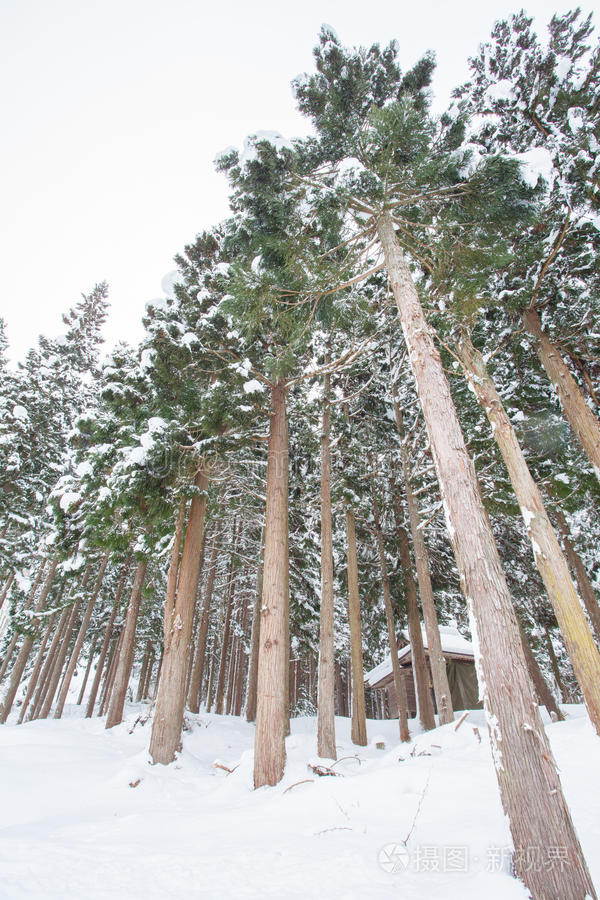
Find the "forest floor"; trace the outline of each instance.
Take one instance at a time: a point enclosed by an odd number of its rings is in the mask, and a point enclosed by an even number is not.
[[[129,704],[125,723],[106,732],[103,719],[84,719],[81,707],[67,706],[64,719],[0,726],[0,898],[92,899],[97,898],[234,898],[357,898],[526,900],[527,890],[510,875],[510,835],[500,801],[482,712],[471,712],[457,731],[453,724],[422,735],[413,721],[413,742],[399,745],[396,721],[368,721],[369,747],[357,748],[350,742],[349,719],[335,719],[339,761],[332,770],[339,776],[318,777],[307,765],[316,763],[316,718],[294,718],[287,744],[288,761],[283,781],[275,787],[252,791],[253,726],[238,718],[208,714],[185,716],[189,725],[177,763],[168,767],[148,765],[147,753],[151,724],[138,719],[147,714],[147,704]],[[567,722],[547,725],[564,787],[595,883],[600,885],[600,743],[581,707],[569,706]]]

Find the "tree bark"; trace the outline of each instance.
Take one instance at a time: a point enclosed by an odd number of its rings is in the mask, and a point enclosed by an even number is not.
[[[332,513],[331,508],[331,455],[330,446],[331,412],[329,399],[330,377],[326,375],[324,381],[324,388],[321,435],[321,590],[318,687],[317,750],[319,758],[337,759],[335,741],[335,680],[334,657],[334,607]]]
[[[545,585],[591,720],[600,735],[600,654],[592,636],[564,555],[545,508],[542,496],[530,473],[515,432],[481,356],[464,332],[458,343],[457,348],[467,380],[472,387],[492,426],[493,435],[503,457],[531,541],[535,563]]]
[[[119,608],[126,581],[133,557],[129,557],[124,564],[115,596],[111,613],[106,629],[104,638],[97,665],[94,679],[88,700],[86,711],[86,719],[92,716],[102,676],[104,664],[112,636],[115,619]]]
[[[14,632],[12,637],[6,649],[2,664],[0,667],[0,682],[2,682],[9,667],[17,644],[19,636],[18,632]]]
[[[95,636],[90,649],[89,654],[88,662],[83,680],[78,698],[77,705],[81,705],[82,704],[86,688],[93,662],[97,643],[97,636]]]
[[[528,668],[539,702],[545,706],[549,715],[554,720],[564,720],[564,716],[557,704],[544,678],[521,623],[519,621],[523,648]]]
[[[11,672],[9,683],[0,711],[0,723],[5,723],[10,712],[36,637],[32,634],[27,634],[24,639]],[[44,609],[51,588],[53,583],[59,558],[55,556],[52,560],[38,601],[35,606],[30,628],[33,630],[39,626],[39,620],[36,616]]]
[[[152,646],[148,663],[145,680],[143,687],[141,700],[148,699],[154,664],[156,656],[154,647]]]
[[[240,633],[238,642],[237,653],[236,673],[235,678],[233,713],[236,717],[241,715],[243,700],[243,686],[247,655],[244,644],[245,644],[248,614],[248,603],[245,599],[242,613]]]
[[[172,618],[176,595],[180,561],[180,554],[183,531],[185,523],[185,518],[187,501],[184,497],[180,502],[176,524],[168,574],[164,613],[163,631],[166,641],[172,625]]]
[[[39,716],[50,682],[57,657],[59,648],[71,614],[71,608],[65,607],[62,612],[55,631],[38,680],[38,684],[36,690],[32,703],[28,721],[35,719]]]
[[[207,500],[208,472],[202,467],[195,476],[195,483],[198,493],[192,498],[182,555],[175,600],[168,632],[165,636],[165,646],[150,745],[150,754],[154,763],[169,764],[174,760],[176,751],[180,744],[184,713],[188,650],[193,623],[198,584]]]
[[[205,590],[197,642],[194,666],[191,679],[188,698],[188,706],[191,712],[198,714],[200,706],[200,695],[205,664],[206,647],[212,600],[217,568],[217,562],[221,537],[220,533],[216,532],[211,556],[209,572]]]
[[[12,656],[19,639],[19,634],[16,630],[6,650],[0,669],[0,683],[3,679],[12,659]],[[33,604],[39,583],[41,580],[46,563],[46,559],[43,559],[38,569],[36,576],[23,606],[23,610],[29,609]]]
[[[234,548],[231,558],[231,565],[225,612],[223,634],[216,694],[216,699],[215,712],[220,715],[223,715],[225,711],[224,706],[227,666],[231,627],[231,621],[235,588],[235,558],[234,560],[236,539],[234,535]]]
[[[580,389],[559,352],[542,329],[540,318],[536,310],[530,309],[523,316],[525,328],[534,339],[537,354],[549,378],[556,390],[565,415],[592,465],[597,478],[600,482],[600,422],[588,406]]]
[[[545,630],[545,639],[549,657],[557,688],[559,692],[562,702],[566,702],[567,696],[562,679],[550,633],[548,627]]]
[[[109,555],[107,552],[103,557],[93,591],[88,603],[74,646],[63,682],[60,690],[54,715],[54,718],[61,718],[73,674],[74,673],[93,611],[101,586],[109,559]]]
[[[107,661],[104,675],[104,679],[100,696],[98,715],[101,717],[105,715],[110,702],[111,694],[119,661],[119,657],[124,635],[124,627],[122,626],[119,630],[113,641]]]
[[[476,651],[476,661],[503,806],[509,822],[515,848],[516,872],[536,898],[565,897],[576,900],[596,896],[563,793],[553,755],[539,715],[520,640],[519,628],[491,529],[479,490],[475,470],[468,454],[442,363],[431,331],[425,319],[409,269],[397,239],[391,217],[386,211],[378,218],[377,225],[391,286],[396,302],[430,442],[463,593],[467,599]],[[533,871],[527,864],[529,849],[553,846],[565,847],[571,865]]]
[[[572,542],[570,530],[564,515],[560,509],[556,509],[554,514],[563,539],[563,544],[567,558],[575,575],[584,604],[597,639],[600,642],[600,606],[584,565]]]
[[[56,657],[49,679],[47,688],[40,711],[35,718],[47,718],[50,712],[55,695],[58,688],[65,661],[70,648],[72,638],[78,619],[81,602],[81,594],[76,599],[71,611]],[[83,581],[86,582],[86,576],[89,572],[89,566]],[[82,584],[83,589],[86,584]]]
[[[213,705],[214,695],[214,687],[216,664],[216,656],[214,650],[214,646],[215,642],[213,640],[211,651],[209,658],[210,665],[207,689],[206,692],[206,708],[207,712],[210,712]]]
[[[239,607],[232,616],[232,623],[229,641],[229,646],[228,671],[226,682],[227,686],[226,697],[226,701],[224,704],[224,709],[227,715],[231,715],[233,708],[233,699],[237,669],[239,638],[237,634],[237,627],[239,623]]]
[[[26,694],[21,707],[18,720],[18,724],[22,724],[24,720],[26,712],[37,686],[44,659],[44,654],[54,623],[56,616],[55,612],[51,617],[45,631],[39,648],[35,665],[30,676]]]
[[[380,565],[386,619],[394,683],[396,709],[392,717],[398,717],[400,740],[404,742],[411,740],[408,724],[408,712],[405,686],[399,663],[397,641],[389,578],[385,553],[385,549],[377,501],[373,493],[373,509],[375,533]]]
[[[157,696],[159,687],[163,661],[164,657],[164,647],[163,647],[160,654],[156,674],[152,694],[152,699],[155,700]]]
[[[110,728],[118,725],[122,721],[127,689],[133,663],[137,623],[138,619],[144,581],[148,564],[148,560],[144,558],[138,562],[135,574],[128,607],[122,637],[121,649],[118,655],[114,679],[110,696],[110,703],[105,727]]]
[[[350,635],[351,666],[352,678],[352,712],[351,739],[353,743],[359,746],[367,746],[367,735],[365,701],[360,600],[358,576],[357,548],[355,518],[354,512],[350,507],[346,507],[345,515],[347,546],[348,611]]]
[[[402,414],[398,402],[394,399],[394,408],[397,428],[401,441],[401,461],[411,536],[415,557],[415,564],[425,628],[435,698],[440,726],[454,721],[454,713],[445,660],[443,652],[437,614],[430,576],[429,559],[422,528],[419,512],[412,488],[409,458],[405,440],[405,433]]]
[[[142,698],[146,681],[146,675],[151,653],[151,641],[147,640],[139,676],[137,693],[136,694],[136,702],[140,702]]]
[[[397,525],[399,545],[399,551],[404,578],[406,605],[409,636],[411,647],[412,663],[415,680],[418,705],[419,719],[424,730],[430,730],[435,728],[435,719],[425,652],[424,648],[418,607],[416,587],[413,576],[408,534],[402,526]]]
[[[260,637],[260,628],[263,573],[263,552],[264,532],[261,532],[260,545],[260,554],[257,575],[251,634],[251,648],[248,678],[246,704],[246,721],[251,722],[255,721],[256,716],[258,664]]]
[[[289,608],[288,511],[288,434],[286,412],[286,387],[282,382],[272,387],[270,427],[268,451],[263,589],[261,611],[254,766],[254,788],[277,784],[283,776],[286,758],[285,737],[289,721],[288,714],[287,680],[288,650],[285,643],[289,624],[285,621]]]
[[[0,597],[0,609],[1,609],[13,583],[15,577],[14,572],[11,572],[2,590]]]

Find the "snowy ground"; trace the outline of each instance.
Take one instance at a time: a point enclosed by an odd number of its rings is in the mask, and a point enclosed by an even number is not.
[[[316,719],[295,719],[287,742],[288,764],[281,785],[252,791],[252,727],[240,719],[203,714],[192,717],[179,761],[170,767],[149,766],[146,753],[150,724],[132,726],[145,705],[129,706],[126,723],[106,732],[103,719],[84,720],[80,708],[69,706],[63,719],[0,727],[0,898],[212,898],[395,898],[524,900],[528,892],[508,874],[509,832],[501,810],[482,713],[473,711],[457,731],[450,725],[416,737],[411,745],[398,744],[396,722],[369,722],[369,747],[356,749],[349,740],[349,720],[336,719],[339,759],[335,769],[341,777],[316,777],[306,766],[316,762]],[[600,745],[580,707],[568,707],[569,720],[548,727],[566,793],[595,882],[600,885]],[[216,760],[234,770],[231,775],[213,765]],[[374,746],[380,738],[386,743],[382,751]]]

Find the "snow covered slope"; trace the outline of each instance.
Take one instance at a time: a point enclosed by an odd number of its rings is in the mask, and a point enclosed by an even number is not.
[[[414,742],[400,746],[395,721],[368,722],[370,746],[357,749],[349,740],[349,720],[336,719],[339,761],[332,770],[340,777],[317,777],[306,765],[316,762],[316,719],[293,720],[285,779],[276,787],[252,791],[252,726],[237,718],[203,714],[192,717],[179,761],[168,768],[148,765],[146,753],[150,724],[133,723],[148,707],[130,706],[126,722],[107,732],[103,720],[82,720],[79,708],[68,707],[66,719],[0,727],[0,898],[86,898],[179,898],[361,898],[525,900],[528,892],[508,874],[509,832],[501,809],[482,712],[472,712],[457,732],[453,724],[422,735],[413,721]],[[600,745],[580,707],[568,707],[569,721],[548,726],[567,796],[595,882],[600,885]],[[216,760],[234,772],[213,766]]]

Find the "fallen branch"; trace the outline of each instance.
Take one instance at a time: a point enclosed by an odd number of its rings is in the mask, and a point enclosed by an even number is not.
[[[362,760],[357,756],[353,755],[351,756],[346,756],[342,757],[334,762],[331,767],[332,770],[339,762],[340,762],[344,760],[353,760],[357,761],[361,766],[362,762]]]
[[[429,783],[431,775],[431,769],[430,769],[418,803],[416,811],[409,831],[406,837],[402,842],[404,846],[406,846],[415,828],[417,820],[421,810],[422,805]]]
[[[337,827],[333,827],[325,829],[322,830],[314,833],[315,835],[319,835],[328,832],[339,830],[354,830],[350,827],[346,826],[339,826]]]
[[[309,763],[308,768],[312,770],[315,774],[321,777],[330,776],[340,777],[340,773],[336,773],[330,767],[319,765],[314,766]]]
[[[236,766],[232,768],[230,768],[221,763],[217,761],[216,760],[213,764],[213,768],[218,768],[223,770],[230,774],[235,771],[238,767],[239,766]]]
[[[469,712],[467,710],[461,717],[455,726],[454,730],[457,731],[461,726],[468,716]]]
[[[314,779],[305,779],[298,781],[287,787],[283,792],[284,795],[294,787],[301,784],[306,783],[314,783]]]
[[[134,722],[130,730],[129,729],[129,734],[133,734],[134,731],[137,725],[140,724],[143,726],[147,723],[150,717],[150,714],[144,715],[139,715]]]
[[[420,756],[418,757],[425,756],[431,756],[431,754],[428,750],[424,750],[417,752],[418,748],[419,747],[415,744],[410,754],[409,755],[414,758],[415,757]]]

